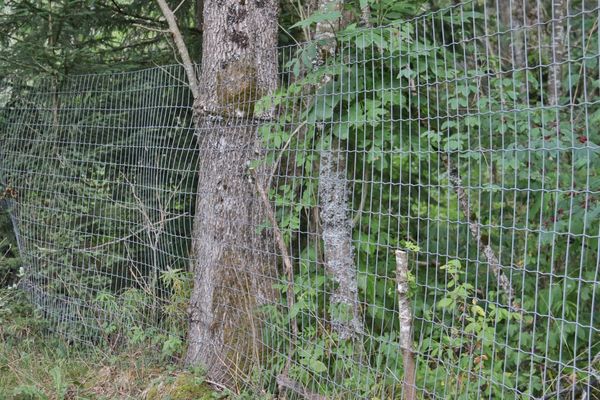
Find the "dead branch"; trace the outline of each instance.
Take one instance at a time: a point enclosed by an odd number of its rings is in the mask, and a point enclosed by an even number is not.
[[[485,256],[497,280],[499,288],[505,292],[508,299],[508,305],[515,310],[520,310],[519,304],[515,302],[514,291],[509,280],[505,274],[499,260],[494,251],[489,244],[482,241],[479,221],[473,219],[468,198],[457,170],[453,168],[449,159],[446,162],[449,175],[449,179],[457,195],[461,211],[467,220],[470,231],[480,250]]]
[[[412,323],[413,319],[410,301],[408,297],[409,289],[409,284],[408,257],[406,252],[397,249],[396,254],[396,277],[399,311],[400,330],[399,337],[400,346],[402,353],[404,373],[403,388],[403,399],[408,400],[412,400],[416,399],[416,367],[414,357],[414,352],[412,346],[413,339],[412,332]]]
[[[306,125],[306,121],[304,121],[298,125],[294,131],[293,131],[288,139],[280,151],[276,160],[274,164],[271,172],[268,178],[266,188],[270,188],[274,176],[278,169],[282,159],[284,152],[286,151],[295,135]]]
[[[190,57],[187,47],[183,39],[174,14],[168,5],[165,0],[156,0],[167,22],[174,41],[182,60],[182,64],[188,78],[188,84],[192,93],[192,95],[195,100],[199,98],[199,94],[198,81],[195,69]]]
[[[115,244],[123,242],[145,231],[150,230],[154,231],[158,226],[171,221],[184,217],[188,217],[189,215],[187,212],[182,214],[171,217],[165,219],[145,226],[125,236],[117,238],[108,242],[102,243],[94,246],[81,248],[74,248],[73,251],[78,252],[93,252],[102,248]]]
[[[298,395],[307,400],[328,400],[327,397],[313,392],[306,388],[298,382],[293,380],[286,375],[281,374],[276,377],[277,384],[280,388],[284,388]]]

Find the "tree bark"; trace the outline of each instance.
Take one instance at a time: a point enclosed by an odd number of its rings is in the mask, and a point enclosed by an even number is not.
[[[565,0],[552,0],[552,16],[551,53],[550,68],[548,80],[548,105],[552,107],[558,107],[562,93],[562,65],[564,53],[564,41],[568,39],[564,37],[565,33],[564,27],[565,19]],[[559,134],[559,122],[557,119],[557,131]]]
[[[352,241],[352,223],[350,214],[345,161],[343,154],[337,145],[332,144],[332,148],[324,150],[321,155],[319,174],[319,186],[320,216],[324,246],[324,255],[328,271],[336,285],[330,296],[330,314],[332,328],[338,335],[340,339],[356,338],[362,331],[362,324],[359,310],[357,278],[357,272],[354,260],[354,247]]]
[[[276,56],[278,4],[277,0],[205,0],[203,10],[203,51],[200,95],[194,106],[199,142],[199,177],[193,240],[194,262],[192,269],[194,276],[194,286],[190,303],[190,324],[186,361],[188,365],[200,364],[205,368],[210,379],[226,385],[249,372],[260,360],[261,327],[257,315],[260,305],[275,302],[275,292],[271,289],[276,277],[273,243],[272,236],[267,232],[257,233],[257,229],[267,218],[265,207],[258,196],[249,169],[250,162],[260,156],[260,143],[257,137],[257,124],[253,112],[255,100],[276,90],[278,69]],[[265,179],[266,174],[257,172],[257,179]]]
[[[203,26],[203,16],[204,0],[195,0],[194,5],[194,22],[195,26],[198,31],[202,32]]]
[[[409,279],[408,254],[404,251],[396,250],[396,279],[398,299],[398,313],[400,324],[399,340],[402,353],[403,367],[404,371],[403,388],[403,399],[408,400],[413,400],[417,399],[416,392],[416,365],[414,357],[413,342],[413,322],[412,309],[409,297],[410,286]]]
[[[330,315],[332,328],[338,335],[340,339],[355,339],[363,332],[358,299],[357,270],[354,258],[354,247],[352,241],[352,232],[353,226],[349,206],[349,199],[347,183],[345,158],[339,146],[338,138],[332,138],[330,147],[322,149],[320,162],[319,177],[319,189],[320,217],[324,247],[324,257],[328,272],[336,284],[330,297]],[[341,20],[334,21],[322,21],[317,24],[315,38],[321,42],[321,56],[325,58],[334,56],[336,51],[335,33],[339,30]],[[322,11],[342,10],[344,3],[340,0],[320,0],[319,7]],[[332,80],[333,76],[325,75],[320,86],[325,85]]]
[[[511,44],[512,56],[515,70],[525,68],[526,64],[526,58],[525,56],[526,52],[525,45],[526,27],[525,29],[526,21],[526,9],[523,3],[524,0],[512,0],[511,5],[510,22],[509,26],[513,33]]]

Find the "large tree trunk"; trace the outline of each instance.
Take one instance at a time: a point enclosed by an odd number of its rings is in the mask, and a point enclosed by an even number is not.
[[[257,315],[259,305],[274,302],[275,261],[268,254],[274,254],[272,240],[267,232],[258,233],[257,229],[267,218],[263,203],[259,199],[248,169],[251,160],[261,157],[252,107],[257,99],[274,91],[277,83],[277,24],[278,2],[274,0],[204,0],[204,25],[202,71],[200,82],[200,94],[194,107],[200,146],[200,165],[193,242],[194,256],[194,286],[190,303],[190,328],[188,338],[187,365],[200,364],[205,367],[209,378],[225,384],[248,372],[259,362],[261,330]]]

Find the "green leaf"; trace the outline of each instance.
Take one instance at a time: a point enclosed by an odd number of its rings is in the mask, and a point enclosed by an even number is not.
[[[477,305],[473,305],[471,308],[472,313],[483,317],[487,316],[486,315],[484,310],[481,306]]]
[[[316,359],[310,359],[308,362],[308,367],[317,373],[321,373],[327,371],[327,369],[326,365],[322,362]]]
[[[340,100],[340,95],[317,95],[313,106],[307,118],[307,122],[312,123],[331,120],[333,116],[336,107]]]
[[[291,320],[296,317],[301,310],[305,308],[305,304],[304,300],[300,299],[302,300],[297,301],[292,307],[289,312],[289,320]]]
[[[339,123],[334,126],[333,130],[333,134],[342,140],[348,140],[349,136],[349,123]]]
[[[448,297],[441,299],[437,304],[437,308],[439,309],[443,309],[448,308],[452,305],[454,304],[454,300],[452,298]]]

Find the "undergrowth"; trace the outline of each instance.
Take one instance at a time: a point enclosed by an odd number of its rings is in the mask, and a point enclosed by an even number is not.
[[[239,396],[220,390],[216,390],[204,381],[202,372],[198,370],[185,370],[176,362],[164,359],[164,355],[146,347],[130,347],[117,352],[66,341],[49,332],[46,323],[39,317],[28,303],[25,295],[19,289],[0,289],[0,400],[54,400],[91,399],[98,400],[121,399],[172,400],[203,399],[233,399]]]

